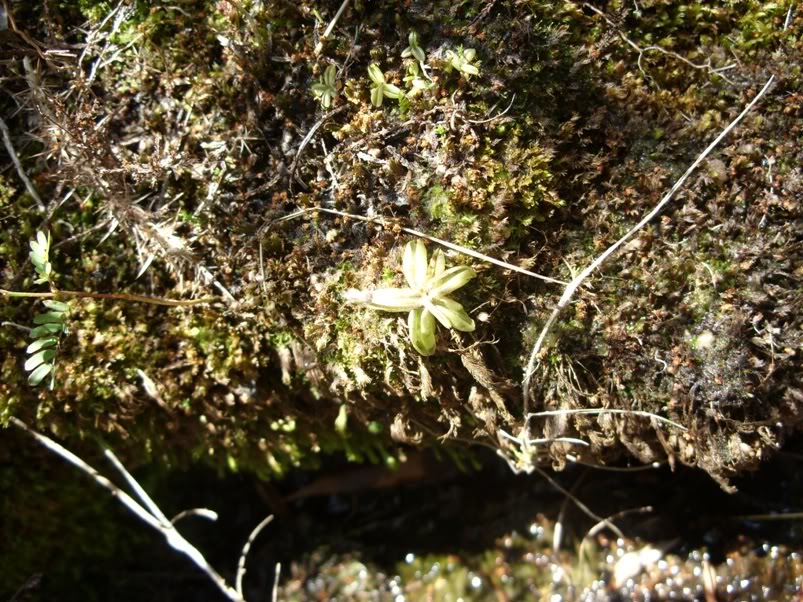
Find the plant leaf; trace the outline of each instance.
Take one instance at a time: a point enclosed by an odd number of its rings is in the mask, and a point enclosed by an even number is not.
[[[42,338],[35,341],[30,344],[26,349],[26,353],[31,354],[36,352],[46,347],[54,346],[57,342],[57,339],[53,337],[47,338]]]
[[[325,71],[323,77],[323,82],[328,86],[333,88],[336,80],[337,70],[334,65],[329,65]]]
[[[412,289],[421,290],[427,280],[427,247],[421,240],[416,239],[408,242],[404,249],[404,256],[402,259],[402,270],[405,279]]]
[[[477,275],[471,267],[465,266],[455,266],[446,270],[429,282],[429,292],[431,297],[439,297],[447,295],[463,286]]]
[[[27,371],[31,371],[44,362],[49,362],[54,357],[56,352],[55,349],[47,349],[40,351],[28,358],[24,365],[24,369]]]
[[[468,315],[460,304],[453,300],[446,298],[438,298],[433,300],[432,307],[428,307],[439,321],[444,325],[444,319],[448,322],[449,326],[447,326],[463,332],[471,332],[475,330],[475,323]]]
[[[31,261],[37,270],[43,270],[46,262],[46,258],[40,253],[32,251],[29,255]]]
[[[398,99],[402,94],[400,89],[396,86],[392,84],[386,83],[382,86],[383,95],[389,98]]]
[[[384,84],[378,83],[375,87],[371,88],[371,102],[373,106],[377,107],[381,107],[383,102],[384,97],[383,90]]]
[[[428,273],[428,279],[438,278],[445,270],[445,256],[441,249],[436,249],[430,261]]]
[[[393,288],[380,288],[369,292],[366,299],[362,302],[369,307],[382,311],[395,312],[400,312],[409,311],[422,306],[423,301],[422,297],[418,291],[408,288],[399,289]]]
[[[428,356],[433,354],[436,346],[435,325],[435,321],[433,315],[422,307],[411,311],[408,317],[408,324],[410,339],[417,352],[424,356]]]
[[[53,334],[63,332],[64,328],[64,323],[47,323],[39,326],[31,330],[30,337],[36,339],[48,334]]]
[[[386,81],[384,75],[380,69],[377,64],[371,64],[368,69],[369,78],[376,84],[382,84]]]
[[[63,323],[65,316],[64,312],[47,312],[39,314],[34,317],[34,324],[59,323]]]
[[[52,310],[66,313],[69,309],[69,305],[63,302],[52,300],[44,300],[43,303],[46,307]]]
[[[418,46],[411,46],[411,52],[414,58],[419,62],[424,63],[426,58],[424,51]]]
[[[37,368],[29,375],[28,380],[29,384],[35,386],[41,383],[41,382],[53,369],[53,364],[42,364]]]
[[[427,250],[425,245],[419,238],[412,241],[409,241],[405,247],[402,264],[402,270],[409,286],[413,289],[418,290],[422,289],[427,278]]]

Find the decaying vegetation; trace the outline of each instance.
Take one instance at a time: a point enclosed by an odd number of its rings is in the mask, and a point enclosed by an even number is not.
[[[410,447],[435,447],[461,463],[471,461],[473,445],[490,446],[519,461],[525,409],[520,385],[531,349],[567,283],[651,210],[706,147],[775,76],[762,100],[708,157],[664,211],[583,284],[555,322],[534,365],[529,412],[568,410],[531,419],[529,437],[542,440],[536,460],[544,465],[670,462],[698,466],[728,489],[732,477],[755,468],[801,427],[803,398],[800,365],[802,287],[801,18],[792,1],[729,3],[514,0],[420,3],[242,0],[3,2],[9,23],[1,38],[3,145],[10,160],[0,174],[0,288],[19,291],[42,290],[29,263],[29,242],[40,229],[52,235],[50,255],[58,289],[188,299],[213,296],[214,302],[179,308],[94,298],[74,301],[60,343],[55,390],[27,385],[25,329],[43,308],[30,300],[4,298],[1,308],[0,422],[16,417],[70,443],[103,438],[131,465],[153,458],[172,466],[199,461],[269,479],[318,462],[323,453],[344,452],[350,459],[398,465]],[[402,254],[414,231],[473,252],[473,257],[446,247],[450,265],[471,267],[478,276],[456,294],[476,326],[473,332],[442,331],[432,356],[420,356],[409,340],[406,319],[345,304],[348,289],[403,288]]]

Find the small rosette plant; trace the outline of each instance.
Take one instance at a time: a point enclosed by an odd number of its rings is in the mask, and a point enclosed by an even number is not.
[[[403,256],[402,269],[408,288],[383,288],[367,291],[352,289],[347,292],[347,299],[380,311],[397,312],[408,312],[408,326],[410,339],[414,347],[421,355],[428,356],[434,353],[436,346],[436,322],[446,328],[469,332],[475,330],[475,324],[459,302],[452,299],[448,296],[463,286],[476,276],[475,270],[466,266],[455,266],[447,269],[444,254],[438,249],[428,261],[426,245],[419,240],[407,243]]]

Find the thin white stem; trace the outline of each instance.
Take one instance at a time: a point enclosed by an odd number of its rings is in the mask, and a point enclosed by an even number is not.
[[[118,487],[83,460],[50,438],[32,429],[19,419],[11,417],[10,422],[32,436],[42,445],[75,466],[88,475],[120,501],[128,510],[154,529],[161,532],[170,546],[188,556],[213,582],[228,599],[234,602],[244,602],[242,596],[227,584],[221,575],[209,565],[202,553],[185,539],[167,519],[163,520],[164,514],[156,507],[156,516],[148,511],[127,493]],[[113,454],[107,450],[107,455],[123,474],[135,490],[144,494],[144,498],[153,503],[133,478],[122,466]]]
[[[218,520],[218,515],[215,511],[205,508],[194,508],[192,509],[184,510],[179,513],[170,520],[171,524],[175,525],[179,521],[185,518],[196,516],[209,520],[213,522]]]
[[[516,98],[516,94],[514,93],[507,107],[500,113],[492,117],[480,120],[466,120],[472,124],[482,124],[489,123],[502,117],[510,110]]]
[[[613,414],[639,416],[655,419],[660,422],[670,425],[683,431],[688,431],[685,427],[664,417],[647,411],[620,409],[596,408],[583,408],[579,409],[571,409],[549,410],[527,414],[527,419],[538,417],[565,415],[592,415]]]
[[[450,242],[429,235],[411,228],[401,227],[400,230],[406,233],[429,241],[470,257],[519,273],[544,281],[569,286],[566,282],[538,274],[512,264],[494,258]],[[389,227],[390,222],[380,217],[371,218],[322,207],[311,207],[302,209],[278,219],[271,223],[287,221],[316,212],[321,212],[369,223],[376,223]]]
[[[274,586],[273,584],[272,596],[271,598],[272,602],[278,602],[278,593],[279,583],[281,571],[281,563],[277,563],[275,569]]]
[[[167,518],[158,506],[124,466],[110,449],[105,449],[104,454],[123,477],[128,484],[153,517],[154,517],[164,526],[172,523]]]
[[[269,515],[258,524],[252,531],[242,549],[238,563],[238,567],[235,582],[235,589],[242,598],[243,596],[242,582],[246,572],[246,566],[247,556],[254,541],[265,527],[271,523],[274,517],[273,515]]]
[[[571,281],[565,288],[561,297],[542,330],[531,352],[522,383],[524,416],[528,416],[529,412],[531,381],[539,355],[546,337],[561,311],[567,306],[577,290],[589,275],[602,265],[605,261],[634,235],[661,212],[690,176],[716,147],[743,119],[765,94],[775,79],[774,74],[767,81],[760,91],[744,109],[705,149],[677,181],[670,190],[651,211],[622,237],[610,246]]]
[[[624,538],[624,534],[612,523],[596,514],[586,505],[582,502],[571,492],[558,483],[543,470],[536,466],[532,467],[556,489],[571,500],[580,510],[595,521],[603,523],[620,538]]]

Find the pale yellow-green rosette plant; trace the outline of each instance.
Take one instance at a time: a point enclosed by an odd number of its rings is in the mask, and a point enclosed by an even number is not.
[[[475,323],[468,315],[462,305],[448,296],[477,275],[471,267],[457,265],[446,270],[445,255],[438,249],[428,262],[426,245],[418,239],[406,245],[403,257],[402,270],[409,288],[383,288],[367,291],[352,289],[346,292],[347,299],[377,310],[392,312],[409,312],[408,318],[409,336],[414,347],[421,355],[428,356],[434,353],[436,345],[436,321],[446,328],[453,328],[467,333],[475,330]]]
[[[315,98],[320,101],[323,108],[328,110],[331,106],[333,101],[337,95],[336,83],[337,69],[334,65],[329,65],[322,76],[320,81],[312,86],[311,89]]]
[[[377,108],[382,106],[384,98],[399,99],[402,95],[401,90],[396,86],[387,82],[384,74],[376,64],[371,64],[368,68],[369,77],[373,83],[370,94],[372,104]]]

